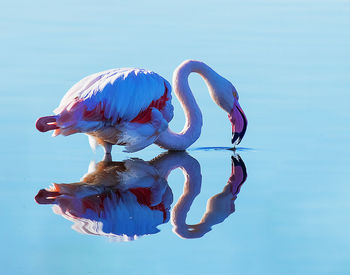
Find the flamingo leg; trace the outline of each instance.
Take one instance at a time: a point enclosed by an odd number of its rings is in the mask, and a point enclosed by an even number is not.
[[[112,161],[111,153],[112,149],[112,144],[107,142],[104,142],[102,146],[104,147],[105,152],[104,161]]]

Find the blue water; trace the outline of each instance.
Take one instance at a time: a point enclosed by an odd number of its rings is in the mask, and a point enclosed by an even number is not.
[[[350,114],[348,110],[350,74],[350,4],[346,1],[181,1],[154,1],[33,1],[15,1],[3,3],[0,13],[0,72],[1,84],[0,88],[1,156],[1,260],[2,274],[312,274],[350,274],[350,205],[349,164]],[[208,199],[222,192],[231,175],[231,156],[238,153],[245,164],[248,176],[234,202],[235,211],[216,224],[202,238],[184,239],[173,232],[174,226],[170,220],[159,225],[160,232],[142,236],[130,242],[114,242],[110,237],[79,233],[71,228],[73,222],[53,213],[51,205],[38,205],[33,199],[40,189],[47,188],[53,183],[76,183],[87,171],[91,161],[99,162],[102,158],[102,149],[95,154],[90,150],[86,135],[53,138],[35,130],[34,123],[39,116],[50,115],[64,94],[72,85],[86,75],[114,67],[141,67],[153,70],[169,80],[175,67],[187,58],[202,60],[233,83],[239,92],[241,105],[247,116],[249,123],[246,135],[236,152],[230,150],[231,129],[227,115],[213,103],[201,78],[196,75],[190,76],[190,85],[203,111],[204,125],[201,138],[188,150],[189,155],[198,162],[202,179],[200,192],[195,198],[187,215],[187,224],[199,224],[206,209]],[[165,151],[154,145],[134,154],[121,153],[121,148],[113,148],[113,159],[118,162],[134,156],[147,162]],[[184,176],[178,168],[170,174],[167,183],[173,195],[170,215],[184,190]],[[174,99],[175,117],[170,127],[181,131],[184,123],[184,115],[178,102]]]

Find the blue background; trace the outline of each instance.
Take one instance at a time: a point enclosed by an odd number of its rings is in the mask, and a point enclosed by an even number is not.
[[[0,12],[0,101],[1,145],[1,244],[0,261],[3,274],[263,274],[349,274],[350,246],[349,126],[350,18],[350,4],[346,1],[180,1],[14,1],[3,3]],[[170,81],[175,66],[188,58],[202,60],[234,84],[240,95],[240,103],[249,121],[248,130],[241,146],[251,148],[239,152],[247,167],[248,178],[236,201],[236,212],[201,239],[183,240],[173,233],[171,222],[159,226],[161,232],[129,243],[114,243],[103,237],[82,235],[70,229],[72,223],[53,213],[49,206],[36,205],[34,198],[39,189],[47,187],[53,182],[66,183],[78,181],[87,170],[90,160],[102,159],[102,149],[95,154],[90,150],[86,135],[52,138],[35,130],[34,123],[38,117],[50,114],[70,87],[86,75],[115,67],[141,67],[155,71]],[[200,162],[203,176],[202,191],[191,208],[187,223],[198,223],[204,211],[207,199],[222,190],[230,174],[230,151],[189,150],[190,154]],[[204,114],[204,125],[201,138],[191,147],[214,146],[230,146],[231,130],[227,115],[212,102],[204,83],[198,75],[190,76],[190,85]],[[163,151],[157,147],[151,146],[143,151],[127,155],[115,146],[113,153],[115,161],[134,156],[148,161]],[[182,192],[184,180],[181,171],[174,171],[168,179],[176,201]],[[185,116],[174,97],[175,115],[170,127],[181,131]]]

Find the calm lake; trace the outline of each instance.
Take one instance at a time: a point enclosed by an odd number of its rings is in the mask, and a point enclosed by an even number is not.
[[[350,3],[346,1],[289,1],[158,1],[19,1],[4,2],[0,12],[0,79],[0,121],[2,126],[1,171],[1,274],[269,274],[350,274],[350,168],[350,114],[349,110],[350,64]],[[115,145],[112,152],[115,163],[110,168],[102,166],[103,151],[92,152],[86,136],[82,134],[54,138],[35,129],[35,122],[38,117],[51,114],[67,90],[84,76],[108,69],[122,67],[140,67],[155,71],[171,82],[173,69],[186,59],[195,59],[203,61],[234,84],[240,96],[240,103],[248,119],[248,127],[245,137],[235,152],[224,148],[231,146],[231,126],[226,114],[211,100],[204,82],[197,74],[191,74],[189,82],[203,114],[204,124],[200,139],[188,149],[187,153],[169,154],[155,145],[133,154],[127,154]],[[91,189],[91,197],[85,200],[78,189],[67,186],[67,200],[62,200],[53,207],[50,200],[43,199],[39,205],[34,198],[41,189],[49,188],[52,184],[77,183],[96,167],[121,172],[125,166],[133,167],[136,180],[145,186],[129,189]],[[185,122],[181,107],[174,95],[175,115],[170,127],[180,132]],[[101,203],[109,203],[110,211],[97,216],[92,210],[101,208]]]

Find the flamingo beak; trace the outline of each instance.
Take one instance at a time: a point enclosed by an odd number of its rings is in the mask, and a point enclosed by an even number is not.
[[[237,145],[240,143],[244,136],[247,128],[247,120],[245,115],[242,109],[238,103],[236,103],[233,108],[233,109],[229,115],[229,118],[232,124],[232,144]]]

